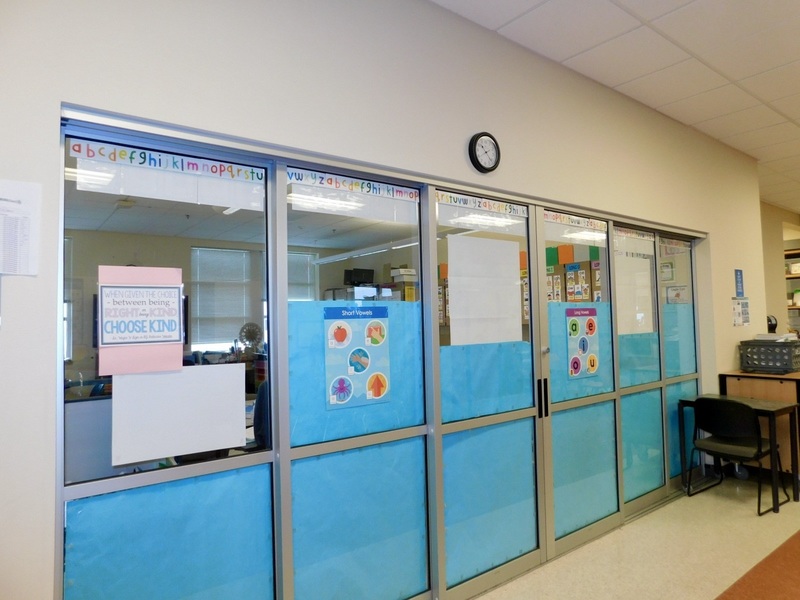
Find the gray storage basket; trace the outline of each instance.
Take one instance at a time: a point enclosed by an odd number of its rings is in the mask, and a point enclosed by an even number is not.
[[[739,348],[740,356],[740,370],[747,372],[775,374],[784,374],[800,370],[800,340],[783,341],[763,340],[748,340],[740,342]]]

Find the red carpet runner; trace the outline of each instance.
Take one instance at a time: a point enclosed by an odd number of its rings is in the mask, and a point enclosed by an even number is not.
[[[800,543],[800,530],[763,559],[720,595],[716,600],[798,600],[800,596]]]

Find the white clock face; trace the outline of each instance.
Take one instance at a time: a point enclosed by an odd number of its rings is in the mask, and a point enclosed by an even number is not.
[[[498,156],[498,149],[493,139],[487,136],[482,136],[475,142],[475,154],[480,164],[487,168],[491,168],[496,164]]]

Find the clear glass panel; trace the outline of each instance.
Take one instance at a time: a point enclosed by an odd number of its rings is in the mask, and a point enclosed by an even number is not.
[[[77,293],[73,291],[72,267],[72,239],[68,237],[64,237],[64,302],[62,318],[63,318],[64,354],[64,361],[72,361],[73,343],[72,337],[73,333],[73,307]]]
[[[73,483],[264,449],[268,446],[266,366],[264,294],[266,274],[260,258],[265,250],[265,169],[225,161],[222,151],[212,160],[143,147],[67,137],[65,147],[65,234],[71,252],[65,254],[66,339],[72,343],[65,362],[65,482]],[[212,377],[209,370],[184,367],[215,364],[228,375],[223,389],[212,392],[199,382]],[[147,446],[136,442],[142,431],[148,431]],[[162,302],[156,295],[164,291],[175,295]],[[173,332],[167,345],[156,334]],[[194,390],[183,394],[171,393],[173,389]],[[111,293],[127,294],[119,302]],[[99,282],[110,292],[100,293]]]
[[[137,600],[155,598],[168,600],[226,598],[268,600],[274,598],[273,538],[270,464],[81,499],[67,503],[65,520],[64,599],[111,598],[117,600]]]
[[[316,600],[322,598],[408,598],[429,589],[428,575],[425,446],[421,437],[386,444],[298,460],[292,464],[292,505],[294,553],[295,597],[299,600]]]
[[[538,548],[537,529],[536,492],[533,464],[533,420],[522,420],[446,435],[443,439],[445,524],[446,548],[446,586],[451,587]]]
[[[664,443],[663,434],[661,393],[660,388],[622,397],[621,404],[624,492],[624,500],[627,502],[656,489],[664,485]]]
[[[659,267],[660,299],[663,321],[663,330],[665,349],[666,377],[672,377],[694,373],[697,369],[696,358],[696,343],[694,317],[695,310],[692,279],[691,242],[661,237],[659,241]]]
[[[555,443],[553,449],[555,515],[555,533],[557,539],[584,527],[618,511],[617,466],[614,403],[609,401],[579,408],[556,412],[552,417],[552,433]]]
[[[678,402],[682,399],[696,397],[698,393],[698,385],[696,379],[675,384],[668,385],[666,389],[667,397],[667,407],[669,455],[669,476],[674,477],[679,476],[681,471],[680,450],[680,436],[678,424]],[[693,411],[685,411],[685,435],[686,445],[684,450],[687,461],[691,451],[694,425]]]
[[[550,393],[552,402],[559,402],[614,390],[611,317],[608,286],[607,222],[550,211],[544,211],[546,253],[546,298],[548,302],[548,327],[550,339]]]
[[[615,226],[614,230],[615,274],[615,302],[616,306],[620,379],[622,388],[660,380],[658,323],[655,293],[655,234]]]
[[[437,191],[438,222],[439,310],[441,395],[443,421],[449,422],[533,406],[528,263],[527,207],[445,192]]]
[[[313,295],[320,301],[289,300],[289,375],[291,443],[296,446],[416,425],[424,422],[421,303],[418,284],[420,271],[418,190],[327,173],[288,168],[288,252],[316,254],[319,288]]]

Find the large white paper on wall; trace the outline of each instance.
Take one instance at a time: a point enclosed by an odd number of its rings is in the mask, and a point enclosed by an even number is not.
[[[119,375],[113,376],[112,434],[112,465],[118,465],[155,460],[184,454],[242,446],[246,443],[245,434],[245,367],[243,363],[184,367],[181,371]]]
[[[655,310],[655,305],[652,293],[653,286],[652,277],[652,263],[649,258],[624,255],[617,255],[615,259],[616,275],[616,289],[615,302],[617,303],[618,327],[619,334],[651,333],[655,331],[653,316]]]
[[[518,341],[522,339],[522,315],[519,260],[519,246],[518,242],[466,236],[448,236],[448,274],[451,345],[458,345]]]

